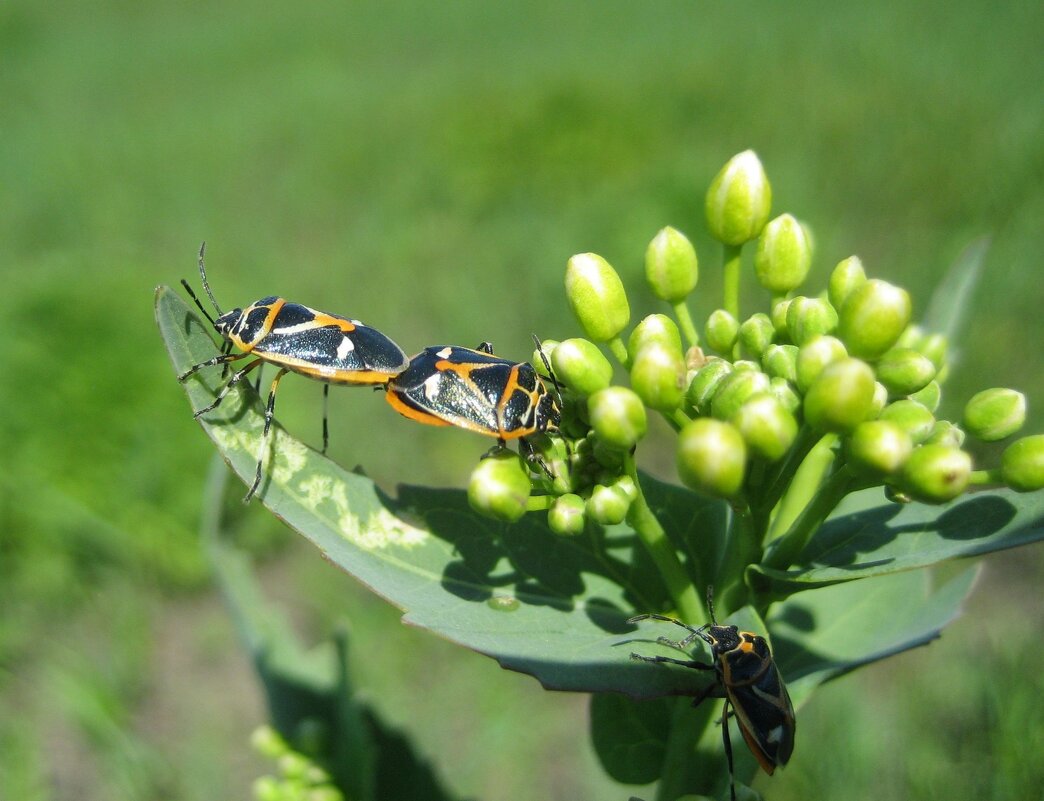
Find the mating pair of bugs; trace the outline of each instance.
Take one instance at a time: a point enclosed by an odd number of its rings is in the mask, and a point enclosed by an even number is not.
[[[269,388],[262,441],[255,477],[244,501],[248,502],[260,486],[264,457],[268,450],[277,386],[287,371],[324,381],[323,453],[329,444],[326,405],[330,384],[383,387],[388,404],[408,418],[430,425],[457,426],[496,438],[501,447],[509,440],[518,439],[529,456],[534,456],[524,437],[540,432],[556,430],[560,420],[557,385],[550,394],[532,365],[495,357],[491,343],[484,342],[476,349],[447,345],[428,347],[410,359],[390,337],[360,321],[311,309],[275,296],[264,297],[245,308],[222,312],[210,288],[204,265],[205,244],[200,248],[198,263],[202,284],[218,315],[212,318],[184,278],[181,283],[223,340],[220,354],[185,371],[178,379],[184,381],[203,368],[253,359],[231,375],[211,404],[195,412],[196,419],[217,408],[235,386],[262,364],[269,363],[279,368]]]
[[[736,801],[732,754],[728,718],[735,714],[742,736],[763,770],[769,775],[788,762],[793,751],[795,730],[795,713],[790,697],[764,637],[738,629],[735,625],[718,625],[714,614],[712,586],[707,589],[707,604],[712,622],[696,628],[676,619],[656,614],[644,614],[629,618],[628,624],[647,619],[669,622],[687,630],[688,634],[678,642],[661,636],[656,642],[684,651],[698,638],[710,647],[713,663],[690,659],[683,660],[658,655],[650,657],[632,653],[631,659],[655,663],[674,664],[697,670],[715,672],[715,681],[693,699],[694,707],[710,697],[723,697],[722,737],[729,770],[731,800]]]

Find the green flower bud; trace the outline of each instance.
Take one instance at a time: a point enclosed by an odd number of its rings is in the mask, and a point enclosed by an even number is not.
[[[910,323],[897,340],[895,347],[900,348],[912,348],[916,350],[920,350],[920,344],[924,341],[925,337],[923,329],[915,323]]]
[[[785,455],[796,437],[798,426],[794,417],[771,392],[756,394],[742,404],[730,421],[738,429],[751,452],[770,462],[778,461]]]
[[[719,420],[727,421],[731,419],[746,400],[755,394],[768,391],[770,384],[770,380],[768,376],[761,372],[749,370],[735,370],[723,380],[714,395],[711,405],[711,414]]]
[[[745,371],[756,372],[761,372],[760,364],[758,362],[750,360],[741,360],[743,359],[734,361],[732,365],[735,372]]]
[[[305,801],[345,801],[344,797],[340,790],[330,785],[310,788]]]
[[[596,462],[603,468],[618,473],[623,467],[626,452],[607,444],[596,437],[594,440],[592,455]]]
[[[615,338],[629,323],[630,311],[626,294],[619,276],[603,257],[591,253],[574,255],[568,262],[565,281],[567,298],[576,318],[589,338],[597,342],[608,341]]]
[[[936,371],[935,365],[925,356],[914,349],[897,347],[890,350],[883,355],[875,367],[878,379],[888,390],[892,396],[905,396],[921,390],[934,378]]]
[[[629,357],[633,361],[642,348],[650,344],[659,344],[681,353],[682,349],[681,335],[677,326],[671,318],[663,314],[651,314],[642,319],[633,330],[628,341],[628,349]]]
[[[583,533],[586,515],[586,503],[580,496],[571,493],[558,496],[553,502],[548,512],[548,526],[554,533],[565,536],[571,536]]]
[[[787,328],[791,341],[799,347],[806,344],[818,336],[831,334],[836,328],[838,323],[838,314],[826,299],[818,298],[797,297],[790,301],[787,311]]]
[[[959,448],[963,445],[965,438],[965,432],[960,428],[949,421],[945,420],[940,420],[935,423],[930,434],[926,439],[924,444],[941,444],[953,448]]]
[[[922,443],[931,435],[936,421],[931,411],[918,402],[908,399],[903,399],[890,404],[883,409],[879,416],[879,420],[887,420],[895,423],[909,434],[915,446]]]
[[[934,413],[938,409],[941,399],[941,388],[937,381],[933,380],[920,390],[909,395],[909,399],[913,400],[920,403]]]
[[[594,487],[586,505],[587,515],[594,521],[603,525],[615,525],[623,522],[630,507],[632,501],[623,490],[614,484],[608,486],[599,484]]]
[[[628,475],[618,475],[612,482],[612,486],[624,494],[630,504],[638,497],[638,488],[632,478]]]
[[[1006,485],[1017,491],[1024,492],[1034,491],[1044,488],[1044,433],[1020,438],[1008,446],[1003,452],[1001,470],[1003,480]]]
[[[784,214],[769,222],[764,228],[760,235],[754,259],[754,264],[758,280],[761,285],[775,294],[786,294],[804,282],[811,264],[812,248],[802,224],[790,214]]]
[[[796,358],[796,385],[803,392],[807,392],[810,387],[828,365],[846,358],[848,354],[843,344],[837,339],[831,336],[821,336],[810,341],[799,349]]]
[[[875,382],[874,400],[872,405],[869,419],[876,419],[887,405],[889,398],[889,393],[886,387],[879,382]]]
[[[779,377],[773,377],[770,381],[769,391],[791,415],[799,415],[802,405],[802,400],[790,382],[783,378]]]
[[[688,407],[702,415],[709,414],[712,400],[724,378],[733,372],[733,366],[725,359],[713,358],[707,362],[705,366],[698,370],[691,381],[686,393],[686,402]]]
[[[893,474],[903,467],[913,450],[913,443],[908,433],[893,422],[877,420],[860,423],[853,431],[847,443],[848,465],[859,474],[874,477],[885,477]]]
[[[612,386],[595,393],[588,400],[588,410],[592,429],[599,438],[608,445],[623,450],[630,450],[646,434],[647,424],[646,411],[641,399],[633,390],[624,387]]]
[[[738,246],[757,237],[767,222],[771,208],[771,188],[760,161],[752,149],[733,156],[713,180],[706,196],[705,208],[709,231],[718,240],[729,245]]]
[[[1025,424],[1026,414],[1026,400],[1024,395],[1016,390],[1005,388],[992,388],[977,393],[968,402],[964,411],[963,424],[968,432],[983,441],[997,441],[1015,433]]]
[[[660,230],[648,246],[645,259],[646,278],[654,294],[662,300],[672,303],[677,303],[685,299],[696,286],[698,278],[698,264],[696,252],[690,241],[679,231],[669,226]]]
[[[911,300],[906,290],[878,279],[872,279],[853,289],[846,299],[839,313],[838,335],[852,355],[874,360],[893,347],[909,322],[911,314]]]
[[[775,331],[775,337],[783,339],[789,338],[789,331],[787,327],[787,316],[789,308],[792,299],[783,299],[773,303],[770,312],[770,318]]]
[[[733,315],[724,309],[717,309],[710,314],[707,320],[705,328],[705,336],[709,346],[720,353],[730,354],[738,337],[739,323]]]
[[[739,330],[739,341],[746,354],[754,358],[760,358],[766,349],[772,342],[775,332],[770,317],[762,313],[758,313],[753,315],[741,324]]]
[[[290,747],[276,729],[268,725],[262,725],[252,731],[250,741],[253,748],[266,758],[273,760],[277,759],[290,751]]]
[[[828,298],[835,309],[840,309],[851,292],[866,282],[866,275],[861,261],[858,257],[853,255],[839,262],[830,275],[828,286]]]
[[[687,486],[715,496],[728,497],[736,495],[742,487],[746,464],[746,448],[743,437],[737,429],[729,424],[709,418],[698,418],[685,425],[679,435],[677,455],[677,467],[680,478]]]
[[[817,431],[846,433],[868,419],[872,408],[875,382],[873,372],[866,363],[856,359],[847,358],[827,366],[806,393],[803,406],[805,419]]]
[[[938,333],[934,333],[923,336],[915,347],[934,363],[938,371],[942,371],[946,365],[946,361],[948,344],[944,335]]]
[[[788,381],[796,383],[797,379],[797,359],[799,350],[797,346],[791,345],[768,345],[761,357],[763,369],[769,376],[782,378]]]
[[[631,367],[630,374],[632,388],[649,408],[659,411],[666,412],[679,408],[685,394],[685,364],[680,352],[661,345],[653,344],[640,350]]]
[[[972,467],[971,457],[966,452],[938,444],[931,444],[918,447],[911,454],[902,471],[902,488],[916,499],[929,503],[941,503],[951,500],[961,494],[967,485]]]
[[[507,522],[518,521],[526,512],[531,489],[531,483],[526,465],[517,454],[504,450],[481,459],[471,476],[467,493],[470,506],[481,514]]]
[[[559,343],[553,350],[550,361],[557,379],[567,387],[584,396],[588,396],[610,385],[613,371],[612,366],[596,344],[583,338],[572,338]]]

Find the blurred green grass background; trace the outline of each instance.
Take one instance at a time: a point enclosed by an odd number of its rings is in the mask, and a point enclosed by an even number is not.
[[[818,250],[810,287],[821,286],[833,263],[856,251],[871,272],[909,287],[923,312],[932,287],[972,238],[994,237],[943,412],[959,415],[960,401],[985,386],[1013,385],[1029,393],[1032,429],[1042,425],[1044,326],[1040,255],[1044,250],[1044,64],[1040,57],[1044,12],[1038,3],[741,4],[696,2],[312,3],[266,7],[244,1],[70,4],[9,0],[0,10],[0,368],[0,427],[6,464],[0,482],[0,799],[241,799],[265,765],[250,753],[246,734],[263,719],[260,696],[207,576],[195,529],[210,446],[191,418],[152,322],[151,289],[195,276],[195,251],[206,238],[211,284],[226,309],[271,293],[367,320],[413,352],[428,344],[494,342],[502,354],[526,358],[530,331],[558,339],[576,332],[560,289],[565,260],[574,252],[597,250],[626,275],[636,316],[658,309],[640,280],[644,246],[659,227],[671,223],[695,239],[704,267],[693,305],[702,317],[718,299],[717,252],[702,230],[702,192],[725,158],[755,147],[774,182],[775,212],[789,210],[814,226]],[[796,755],[788,769],[758,786],[772,798],[852,797],[1005,799],[1044,798],[1044,683],[1040,669],[1042,550],[992,557],[969,613],[940,643],[836,683],[803,712]],[[253,507],[249,512],[267,586],[312,638],[350,616],[358,680],[389,719],[409,730],[455,791],[484,799],[624,798],[602,775],[586,742],[584,698],[544,694],[533,682],[398,624],[396,612],[358,588]],[[486,444],[459,432],[418,428],[360,389],[331,395],[332,456],[363,467],[386,488],[403,481],[460,485]],[[277,416],[307,442],[318,442],[320,395],[317,384],[284,381]],[[670,454],[645,449],[649,467],[669,475]],[[750,280],[744,309],[763,301]]]

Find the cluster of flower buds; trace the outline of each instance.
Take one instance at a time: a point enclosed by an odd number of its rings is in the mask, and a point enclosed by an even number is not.
[[[310,757],[291,747],[276,730],[269,726],[262,726],[255,730],[251,736],[252,744],[261,755],[275,762],[278,766],[279,776],[263,776],[254,781],[253,794],[256,801],[344,801],[344,795],[335,785],[330,775]],[[306,750],[312,751],[316,738],[324,739],[318,736],[323,724],[316,721],[310,736],[307,723],[303,732]]]
[[[654,295],[672,305],[675,317],[657,313],[646,316],[623,339],[632,315],[620,275],[602,257],[587,252],[570,258],[566,272],[566,296],[586,337],[542,344],[564,396],[560,432],[533,439],[545,476],[512,458],[509,497],[498,510],[474,501],[494,470],[481,464],[482,481],[472,481],[474,505],[505,519],[516,519],[528,509],[547,508],[550,528],[565,535],[581,532],[587,518],[603,524],[623,522],[636,496],[633,449],[646,432],[649,412],[660,413],[677,431],[676,461],[679,477],[689,487],[717,497],[749,501],[774,465],[785,483],[794,473],[811,443],[824,440],[835,456],[835,468],[847,470],[862,486],[885,485],[893,499],[942,503],[957,497],[971,483],[1002,483],[1021,492],[1044,488],[1044,435],[1028,436],[1011,443],[995,470],[973,471],[971,455],[962,448],[966,435],[990,442],[1018,433],[1026,418],[1025,396],[1011,389],[988,389],[971,398],[959,423],[936,417],[948,368],[945,339],[911,324],[913,306],[906,289],[867,275],[858,256],[845,257],[832,269],[826,289],[806,296],[797,293],[809,272],[814,244],[808,227],[788,213],[770,219],[771,188],[758,157],[749,150],[732,158],[712,182],[706,197],[707,224],[737,266],[742,245],[754,242],[753,269],[770,298],[766,309],[743,318],[738,310],[738,276],[726,275],[725,302],[708,316],[700,339],[685,304],[698,282],[698,258],[692,243],[677,229],[666,227],[653,238],[646,253],[645,276]],[[615,371],[603,348],[628,372],[628,386],[613,384]],[[533,483],[545,493],[531,498]]]

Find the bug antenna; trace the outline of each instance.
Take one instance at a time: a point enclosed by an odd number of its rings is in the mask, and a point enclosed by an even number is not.
[[[223,313],[220,308],[212,292],[207,279],[204,263],[204,256],[206,244],[204,240],[201,245],[198,258],[198,264],[203,287],[214,306],[219,316]]]
[[[717,625],[714,609],[713,600],[713,585],[708,585],[706,597],[707,601],[708,611],[713,625]]]
[[[559,405],[562,405],[562,396],[561,387],[547,356],[542,347],[542,342],[535,333],[531,335],[536,346],[537,351],[552,383],[555,389]]]
[[[181,283],[188,294],[196,304],[199,309],[212,325],[216,325],[214,319],[204,307],[188,283],[185,279],[181,279]]]

